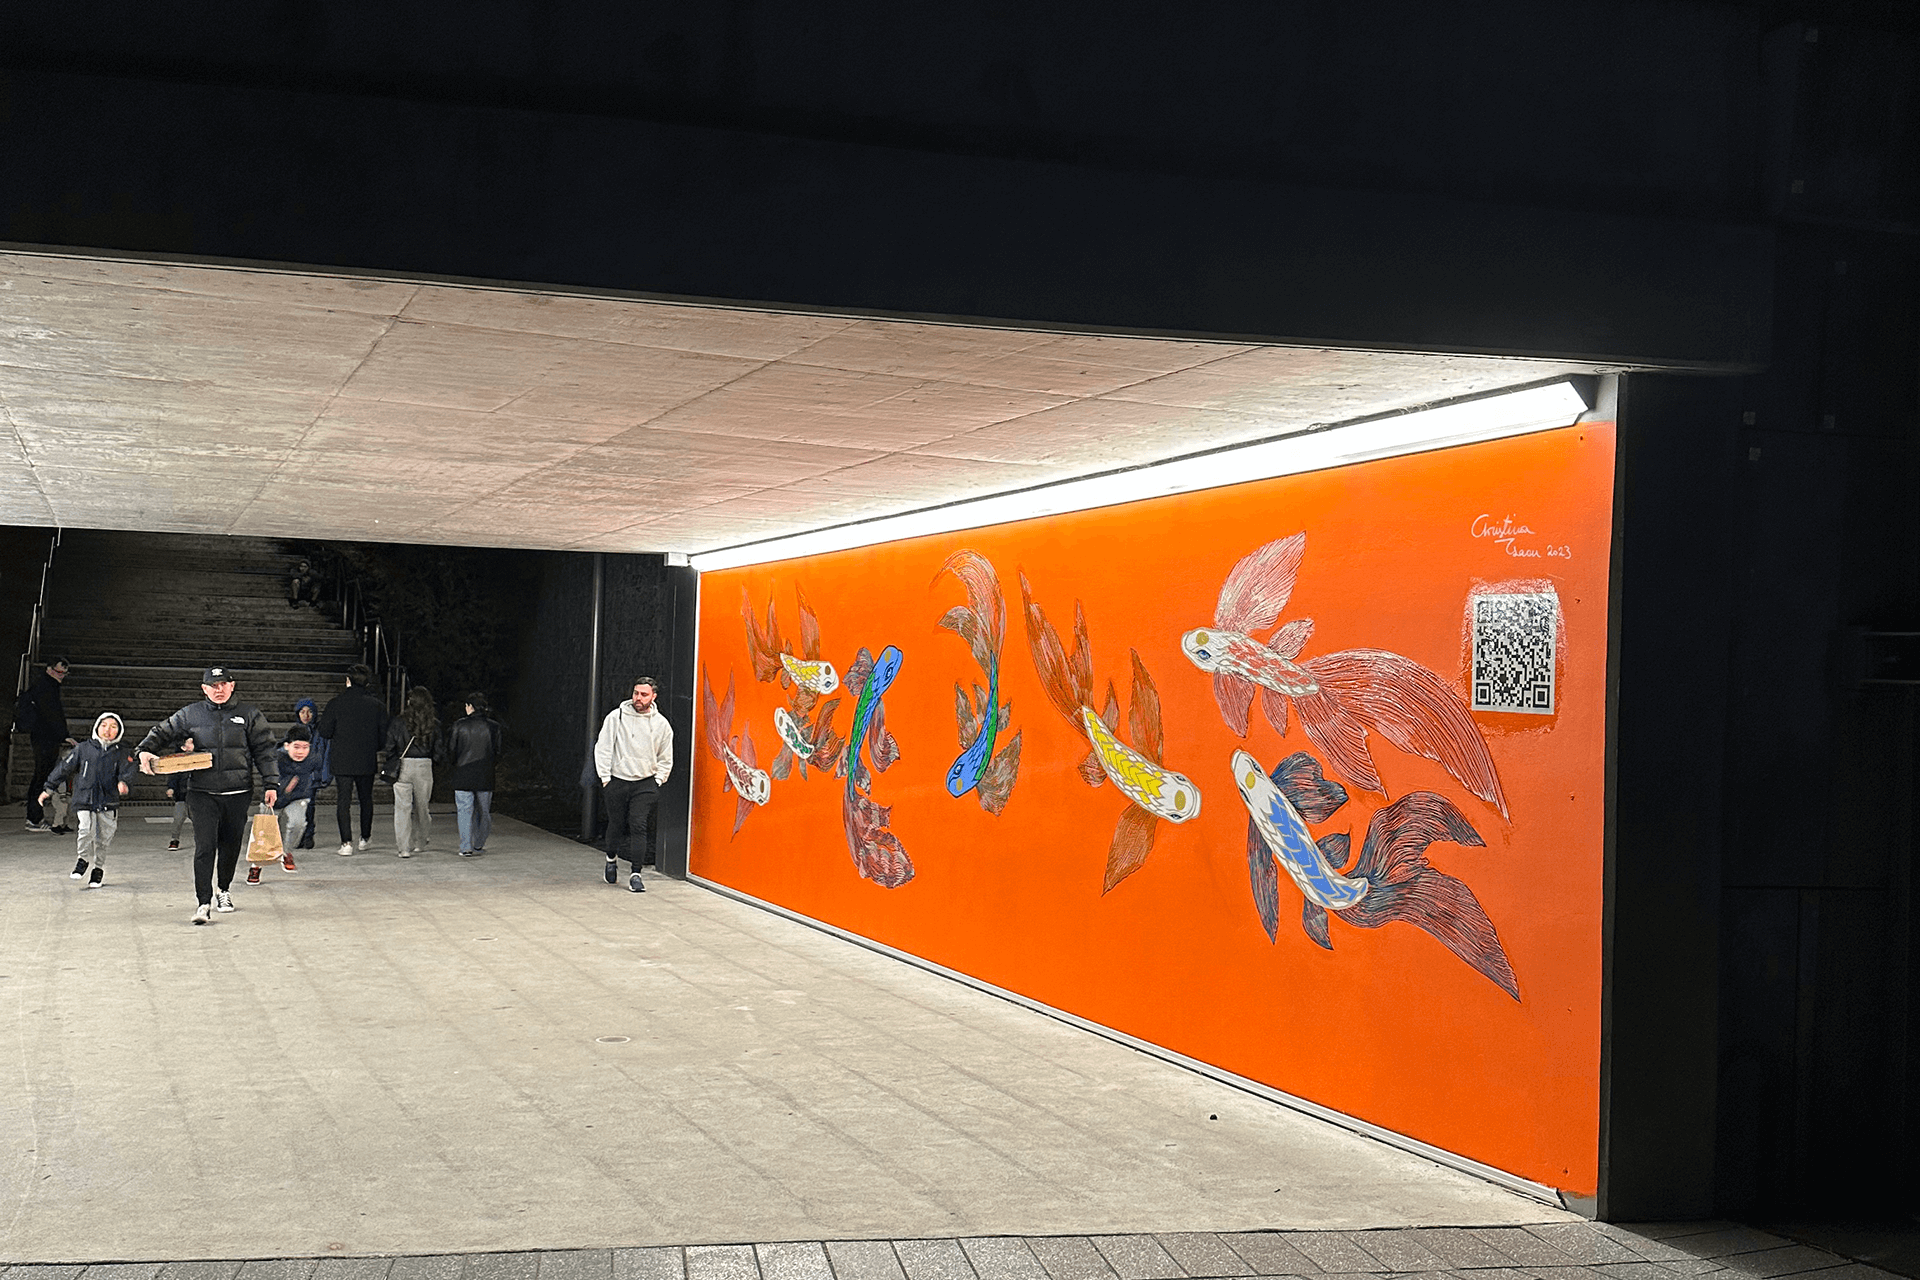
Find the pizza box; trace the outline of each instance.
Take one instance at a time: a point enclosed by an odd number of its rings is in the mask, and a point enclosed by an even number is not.
[[[153,770],[155,774],[165,775],[209,768],[214,763],[211,751],[194,752],[160,756],[155,759]]]

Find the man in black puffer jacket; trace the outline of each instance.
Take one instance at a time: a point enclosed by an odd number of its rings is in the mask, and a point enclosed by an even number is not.
[[[278,769],[272,732],[264,716],[253,706],[232,701],[235,680],[228,667],[214,666],[203,672],[203,701],[191,704],[152,728],[138,746],[141,772],[152,774],[157,752],[168,751],[191,737],[198,750],[212,752],[212,765],[188,775],[186,796],[195,836],[194,875],[198,906],[192,922],[202,925],[210,923],[211,911],[233,912],[230,888],[248,823],[248,809],[253,787],[252,770],[257,770],[266,782],[265,802],[270,808],[275,803]],[[213,887],[218,854],[218,890]]]
[[[357,793],[360,806],[360,838],[356,847],[362,853],[369,848],[372,829],[373,778],[377,768],[379,752],[388,734],[389,718],[383,701],[368,688],[373,672],[363,663],[349,667],[346,690],[329,701],[318,721],[317,734],[329,742],[328,763],[336,782],[336,811],[341,844],[338,853],[346,857],[357,851],[352,835],[350,799]]]

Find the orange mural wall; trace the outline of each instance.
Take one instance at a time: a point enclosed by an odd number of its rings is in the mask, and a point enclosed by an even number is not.
[[[1381,1127],[1576,1195],[1593,1195],[1597,1173],[1607,612],[1614,441],[1611,424],[1590,425],[1115,507],[702,575],[698,663],[714,699],[695,728],[691,873]],[[993,704],[993,748],[969,790],[962,730],[984,725]],[[1545,709],[1470,710],[1476,676],[1497,705],[1544,701]],[[997,662],[998,700],[974,694]],[[1082,660],[1076,658],[1076,601],[1084,617]],[[1473,672],[1476,601],[1483,670]],[[1006,622],[993,626],[996,581]]]

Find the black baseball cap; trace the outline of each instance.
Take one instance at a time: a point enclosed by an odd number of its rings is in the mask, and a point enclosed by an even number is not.
[[[208,668],[204,671],[201,683],[205,685],[212,685],[220,683],[232,682],[236,679],[230,667],[214,666]]]

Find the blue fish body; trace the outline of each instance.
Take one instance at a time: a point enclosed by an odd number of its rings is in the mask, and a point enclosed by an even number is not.
[[[890,645],[885,647],[875,662],[873,670],[861,688],[856,704],[848,749],[853,753],[847,772],[849,794],[854,791],[861,771],[860,759],[868,724],[874,708],[897,676],[904,656],[897,646]]]
[[[987,696],[987,708],[981,728],[973,743],[956,758],[947,778],[947,786],[951,795],[957,798],[967,793],[975,787],[992,754],[997,734],[999,711],[997,688],[998,664],[997,659],[989,675],[989,686]]]
[[[1235,752],[1231,763],[1243,800],[1264,843],[1304,895],[1319,906],[1334,911],[1345,910],[1361,900],[1371,887],[1365,879],[1342,876],[1331,868],[1300,813],[1248,752]]]

